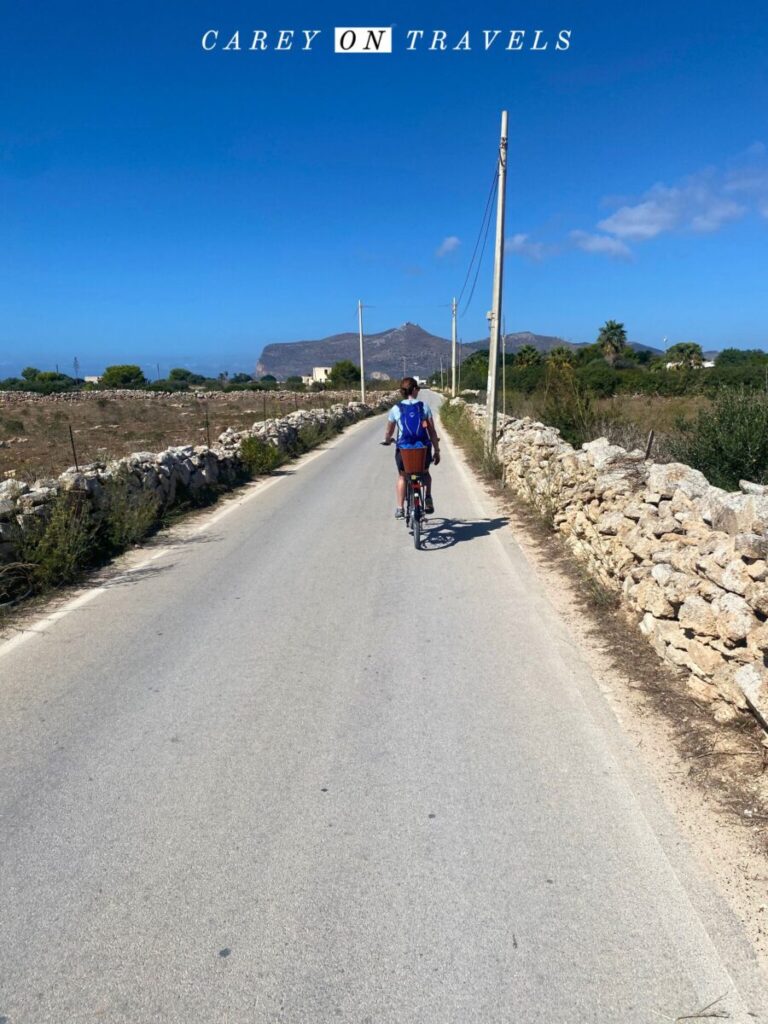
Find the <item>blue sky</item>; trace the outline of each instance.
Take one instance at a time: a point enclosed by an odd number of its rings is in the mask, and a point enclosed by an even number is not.
[[[450,297],[461,289],[492,177],[501,108],[510,112],[505,314],[507,327],[590,341],[607,317],[625,321],[631,339],[653,345],[693,338],[707,347],[768,345],[765,269],[768,252],[768,20],[758,2],[620,5],[594,2],[454,5],[388,3],[270,4],[176,0],[126,5],[53,0],[46,5],[6,4],[0,47],[0,375],[27,364],[70,367],[76,355],[86,372],[119,361],[251,369],[264,344],[355,329],[357,297],[367,302],[366,329],[372,332],[410,320],[447,336]],[[332,53],[334,25],[394,25],[394,54],[357,57]],[[312,50],[249,52],[252,30],[319,29]],[[459,330],[467,341],[485,335],[492,271],[488,257]],[[503,46],[511,29],[544,30],[545,52],[483,50],[482,30],[499,28]],[[205,30],[218,28],[221,41],[239,28],[242,51],[202,51]],[[450,47],[469,29],[471,51],[429,51],[432,29],[445,29]],[[424,28],[426,42],[408,53],[405,32]],[[553,52],[559,29],[573,32],[568,52]]]

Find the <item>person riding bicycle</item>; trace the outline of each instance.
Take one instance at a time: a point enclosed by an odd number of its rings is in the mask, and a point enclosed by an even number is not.
[[[403,447],[427,447],[426,467],[427,471],[424,476],[426,486],[425,503],[425,512],[429,514],[435,513],[431,491],[432,479],[428,469],[432,461],[436,466],[440,461],[439,439],[437,435],[431,410],[428,405],[418,398],[419,386],[414,377],[404,377],[401,382],[402,399],[391,408],[388,417],[384,443],[390,444],[396,430],[395,449],[396,462],[399,473],[396,486],[397,504],[394,518],[403,518],[406,493],[406,483],[402,459],[399,446],[402,441]]]

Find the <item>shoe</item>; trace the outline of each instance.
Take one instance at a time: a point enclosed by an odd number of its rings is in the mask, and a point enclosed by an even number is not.
[[[404,510],[401,508],[397,508],[395,511],[395,519],[397,520],[404,519]]]
[[[434,514],[434,505],[432,497],[430,496],[425,498],[425,512],[428,514]]]

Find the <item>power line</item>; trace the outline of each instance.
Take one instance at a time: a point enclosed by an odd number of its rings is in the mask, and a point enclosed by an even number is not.
[[[483,260],[492,218],[493,217],[489,216],[486,223],[481,252],[477,264],[475,275],[470,293],[461,316],[464,317],[468,311],[474,294]],[[496,189],[494,188],[492,195],[495,195]]]
[[[458,305],[460,306],[469,281],[480,244],[482,238],[487,239],[488,230],[490,222],[490,216],[497,185],[499,170],[497,162],[478,234],[467,271],[463,285],[459,294]],[[485,239],[483,242],[483,251],[485,246]],[[474,279],[477,280],[477,272]]]

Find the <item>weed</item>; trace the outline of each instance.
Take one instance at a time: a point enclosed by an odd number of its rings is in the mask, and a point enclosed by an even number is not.
[[[143,489],[127,470],[123,470],[105,483],[100,528],[106,546],[112,551],[121,551],[130,546],[137,543],[148,534],[157,523],[159,503],[154,493]]]
[[[454,406],[444,402],[440,410],[441,421],[457,443],[462,447],[469,461],[485,479],[497,481],[501,480],[503,467],[495,451],[488,451],[483,435],[467,412],[465,406]]]
[[[573,366],[568,363],[551,363],[547,365],[544,388],[544,398],[542,416],[544,422],[558,429],[563,439],[577,447],[594,437],[595,415],[595,398],[577,377]]]
[[[716,397],[711,409],[700,410],[695,420],[683,420],[678,424],[682,434],[671,446],[677,459],[703,472],[712,484],[730,490],[737,490],[740,478],[760,483],[768,483],[768,395],[743,389],[723,389]]]
[[[285,461],[286,456],[278,447],[255,437],[247,437],[241,442],[240,451],[240,456],[247,473],[252,476],[270,473]]]
[[[18,560],[31,566],[30,574],[36,590],[49,589],[75,580],[84,566],[92,562],[94,558],[96,526],[86,496],[75,491],[60,493],[51,503],[44,516],[27,517],[24,530],[20,531],[17,549]]]

